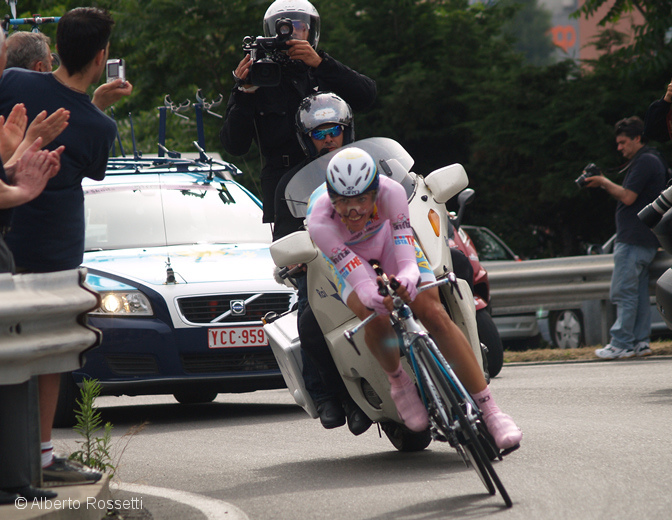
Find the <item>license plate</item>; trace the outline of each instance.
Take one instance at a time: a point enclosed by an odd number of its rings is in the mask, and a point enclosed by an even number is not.
[[[259,326],[218,328],[212,329],[208,329],[208,344],[209,348],[255,347],[264,346],[269,345],[262,325]]]

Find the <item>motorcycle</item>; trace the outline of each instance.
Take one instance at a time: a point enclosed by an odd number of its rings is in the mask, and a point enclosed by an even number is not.
[[[458,211],[456,215],[450,214],[449,219],[449,243],[450,247],[461,251],[466,257],[472,269],[465,268],[464,273],[460,273],[460,267],[454,262],[454,269],[457,276],[471,281],[470,286],[472,290],[476,312],[476,317],[478,333],[481,343],[486,346],[487,366],[489,377],[496,377],[500,372],[503,366],[503,344],[497,328],[490,312],[490,293],[488,273],[480,262],[476,248],[468,234],[460,227],[466,206],[473,201],[475,194],[473,189],[467,188],[458,195]]]
[[[339,297],[328,264],[305,231],[298,231],[278,240],[271,245],[271,255],[276,265],[282,267],[299,264],[307,265],[309,303],[323,333],[337,368],[350,395],[371,420],[378,423],[394,446],[401,451],[417,451],[426,448],[432,440],[430,432],[414,432],[404,427],[390,396],[390,386],[386,375],[363,341],[363,334],[354,338],[356,349],[344,338],[344,332],[360,322]],[[413,159],[399,143],[389,138],[371,138],[348,144],[366,150],[379,165],[381,173],[397,181],[405,188],[409,201],[410,217],[417,240],[424,252],[437,279],[442,279],[453,273],[449,239],[450,228],[445,203],[467,187],[469,177],[459,163],[443,167],[424,177],[412,172]],[[296,402],[313,418],[318,417],[317,410],[303,383],[300,344],[298,337],[296,311],[279,316],[271,315],[265,318],[264,329],[287,385]],[[478,336],[474,299],[467,281],[458,277],[455,288],[448,284],[440,289],[440,297],[452,319],[467,337],[482,370],[488,362]],[[294,216],[301,218],[306,216],[307,202],[312,192],[324,182],[327,165],[336,150],[309,163],[295,175],[285,191],[288,204]],[[407,373],[412,374],[405,358],[402,362]]]

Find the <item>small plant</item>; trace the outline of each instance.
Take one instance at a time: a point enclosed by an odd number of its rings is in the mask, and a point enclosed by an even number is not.
[[[95,399],[100,395],[101,387],[97,380],[84,379],[81,389],[81,399],[76,401],[78,407],[75,411],[76,423],[73,429],[84,439],[77,442],[81,449],[72,453],[69,458],[92,468],[102,471],[109,471],[113,475],[116,469],[112,463],[110,454],[111,432],[113,428],[112,424],[108,422],[103,426],[100,412],[95,407]],[[104,431],[102,437],[95,437],[100,430]]]

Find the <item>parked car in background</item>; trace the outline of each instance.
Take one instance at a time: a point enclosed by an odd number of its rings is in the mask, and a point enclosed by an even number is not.
[[[491,232],[476,235],[495,238],[487,244],[488,251],[494,251],[494,260],[481,260],[489,274],[492,314],[506,347],[528,348],[536,346],[543,339],[559,348],[576,348],[583,345],[606,344],[609,340],[609,330],[615,319],[615,309],[609,299],[610,282],[613,269],[613,237],[603,245],[589,248],[589,255],[520,261],[514,259],[500,247],[503,241]],[[660,249],[652,265],[650,278],[652,319],[652,331],[654,335],[670,333],[655,305],[654,291],[656,279],[668,268],[672,266],[672,256]],[[469,226],[462,226],[471,233]]]
[[[583,302],[579,307],[549,311],[547,316],[550,341],[560,348],[576,348],[583,344],[604,343],[603,330],[597,330],[598,324],[601,329],[610,328],[615,320],[615,307],[608,302],[591,300]],[[654,287],[657,280],[668,267],[672,267],[672,256],[663,250],[659,250],[651,267],[650,272],[652,335],[669,335],[671,332],[665,323],[656,305],[654,293]],[[615,235],[602,245],[588,247],[588,255],[608,255],[613,265],[613,254],[615,239]]]
[[[508,310],[499,308],[491,302],[490,312],[505,348],[534,348],[538,346],[542,336],[535,312],[522,314],[515,312],[509,315]],[[487,227],[462,225],[460,229],[465,232],[478,253],[479,258],[486,271],[491,264],[501,262],[520,262],[521,260],[502,239]]]
[[[63,375],[56,426],[72,425],[75,399],[79,395],[78,386],[84,378],[99,380],[103,395],[173,394],[180,403],[201,403],[213,401],[218,393],[244,392],[286,387],[260,321],[267,312],[285,313],[296,301],[295,291],[275,282],[269,248],[272,238],[270,224],[262,224],[261,202],[231,176],[240,172],[233,164],[201,155],[194,160],[180,157],[121,157],[109,159],[105,180],[99,182],[84,180],[86,236],[83,266],[88,269],[87,283],[101,295],[102,306],[89,314],[89,324],[103,331],[102,345],[86,353],[86,362],[80,370]]]
[[[486,227],[466,225],[460,226],[469,236],[472,241],[481,261],[521,261],[520,257],[514,253],[502,239]]]

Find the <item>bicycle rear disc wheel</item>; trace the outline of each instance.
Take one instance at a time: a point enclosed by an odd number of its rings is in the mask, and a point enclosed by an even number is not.
[[[491,495],[495,495],[495,486],[500,493],[507,507],[512,507],[512,501],[492,465],[476,433],[477,425],[465,414],[469,406],[462,395],[456,391],[446,374],[450,373],[447,368],[442,366],[443,361],[436,358],[428,344],[417,350],[421,361],[425,365],[434,385],[442,398],[451,409],[451,413],[457,420],[461,428],[459,439],[473,464],[474,468]]]

